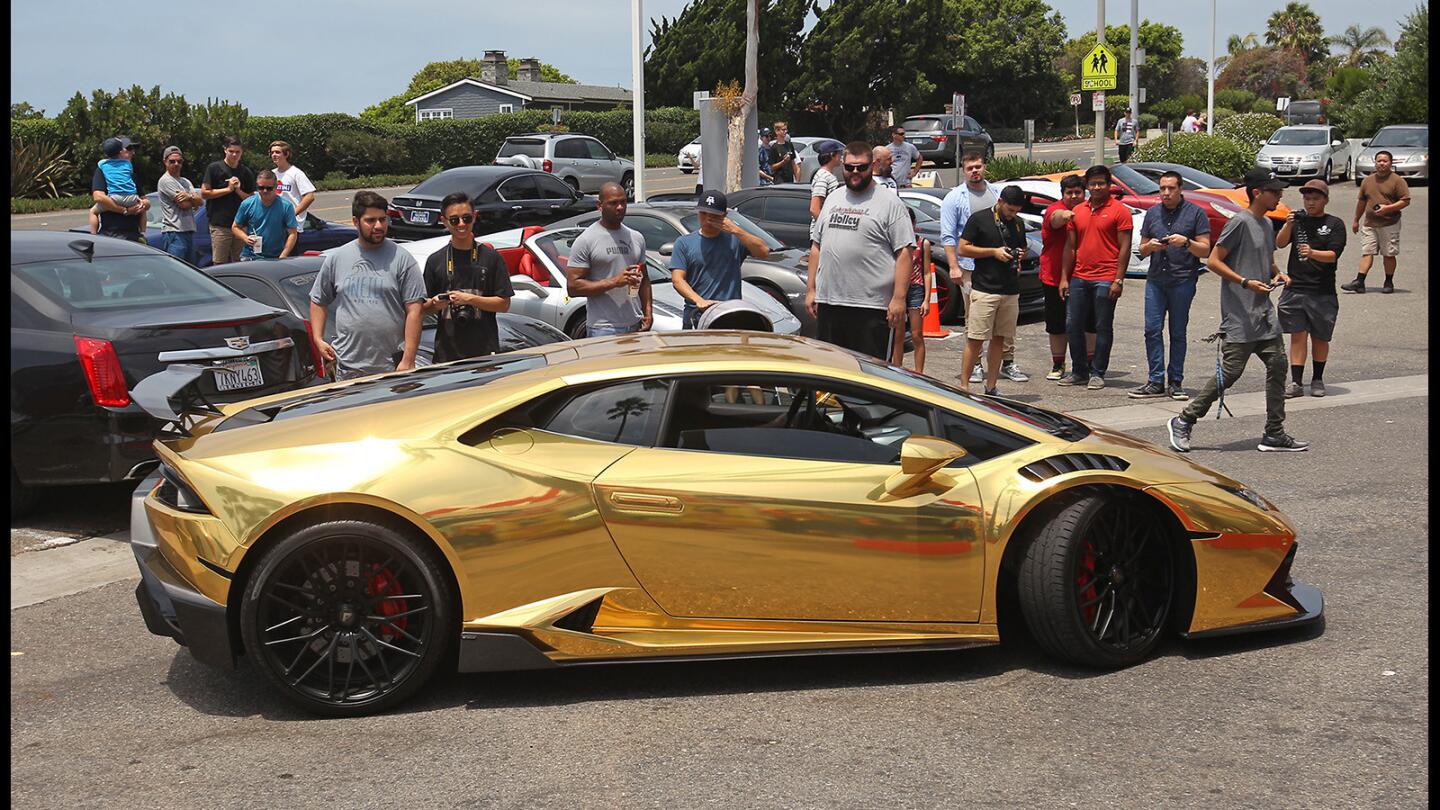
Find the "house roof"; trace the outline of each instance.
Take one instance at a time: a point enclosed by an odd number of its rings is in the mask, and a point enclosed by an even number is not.
[[[631,93],[623,88],[554,82],[537,82],[513,80],[502,86],[471,78],[465,78],[405,102],[409,106],[463,85],[468,85],[510,95],[531,102],[565,101],[570,102],[631,102]]]

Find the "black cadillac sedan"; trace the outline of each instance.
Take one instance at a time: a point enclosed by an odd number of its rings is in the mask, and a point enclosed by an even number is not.
[[[246,298],[197,269],[154,248],[118,239],[60,232],[16,230],[11,233],[11,516],[25,512],[39,486],[120,481],[143,478],[155,461],[150,445],[161,425],[134,402],[130,393],[140,381],[176,362],[204,366],[197,393],[214,405],[295,389],[315,381],[317,365],[306,323],[288,310]]]
[[[391,200],[389,236],[396,239],[421,239],[445,235],[440,206],[444,197],[455,192],[465,192],[475,204],[477,220],[473,232],[478,235],[532,225],[546,225],[596,208],[596,197],[577,192],[558,177],[543,171],[510,166],[467,166],[445,170],[425,180],[408,192]]]

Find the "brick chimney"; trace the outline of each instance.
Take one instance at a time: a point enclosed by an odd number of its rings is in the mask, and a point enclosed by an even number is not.
[[[505,52],[501,50],[486,50],[482,59],[481,80],[492,85],[504,86],[508,84],[508,67]]]
[[[533,58],[527,58],[519,61],[517,73],[518,80],[530,82],[542,82],[541,73],[540,60]]]

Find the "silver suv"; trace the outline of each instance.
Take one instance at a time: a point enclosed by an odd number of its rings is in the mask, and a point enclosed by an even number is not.
[[[596,193],[605,182],[615,182],[624,186],[628,198],[634,199],[634,165],[632,161],[617,157],[601,142],[591,136],[562,133],[530,133],[507,137],[494,161],[496,165],[520,166],[552,173],[582,193]]]

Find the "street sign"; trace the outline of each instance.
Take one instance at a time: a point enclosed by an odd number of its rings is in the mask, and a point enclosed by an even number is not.
[[[1147,97],[1146,88],[1140,87],[1138,90],[1138,102],[1142,104],[1147,103]]]
[[[952,104],[955,116],[963,118],[966,112],[965,106],[966,98],[964,94],[955,91],[952,96]]]
[[[1288,108],[1290,101],[1290,97],[1279,97],[1276,102],[1276,111],[1284,111]]]
[[[1078,107],[1082,102],[1081,93],[1072,93],[1070,96],[1070,105]]]
[[[559,125],[561,118],[561,107],[552,107],[552,124]]]
[[[1113,90],[1117,88],[1118,64],[1114,53],[1105,44],[1098,44],[1086,54],[1081,63],[1082,73],[1082,90]]]
[[[1105,112],[1105,91],[1095,91],[1092,96],[1092,111],[1099,112]]]

